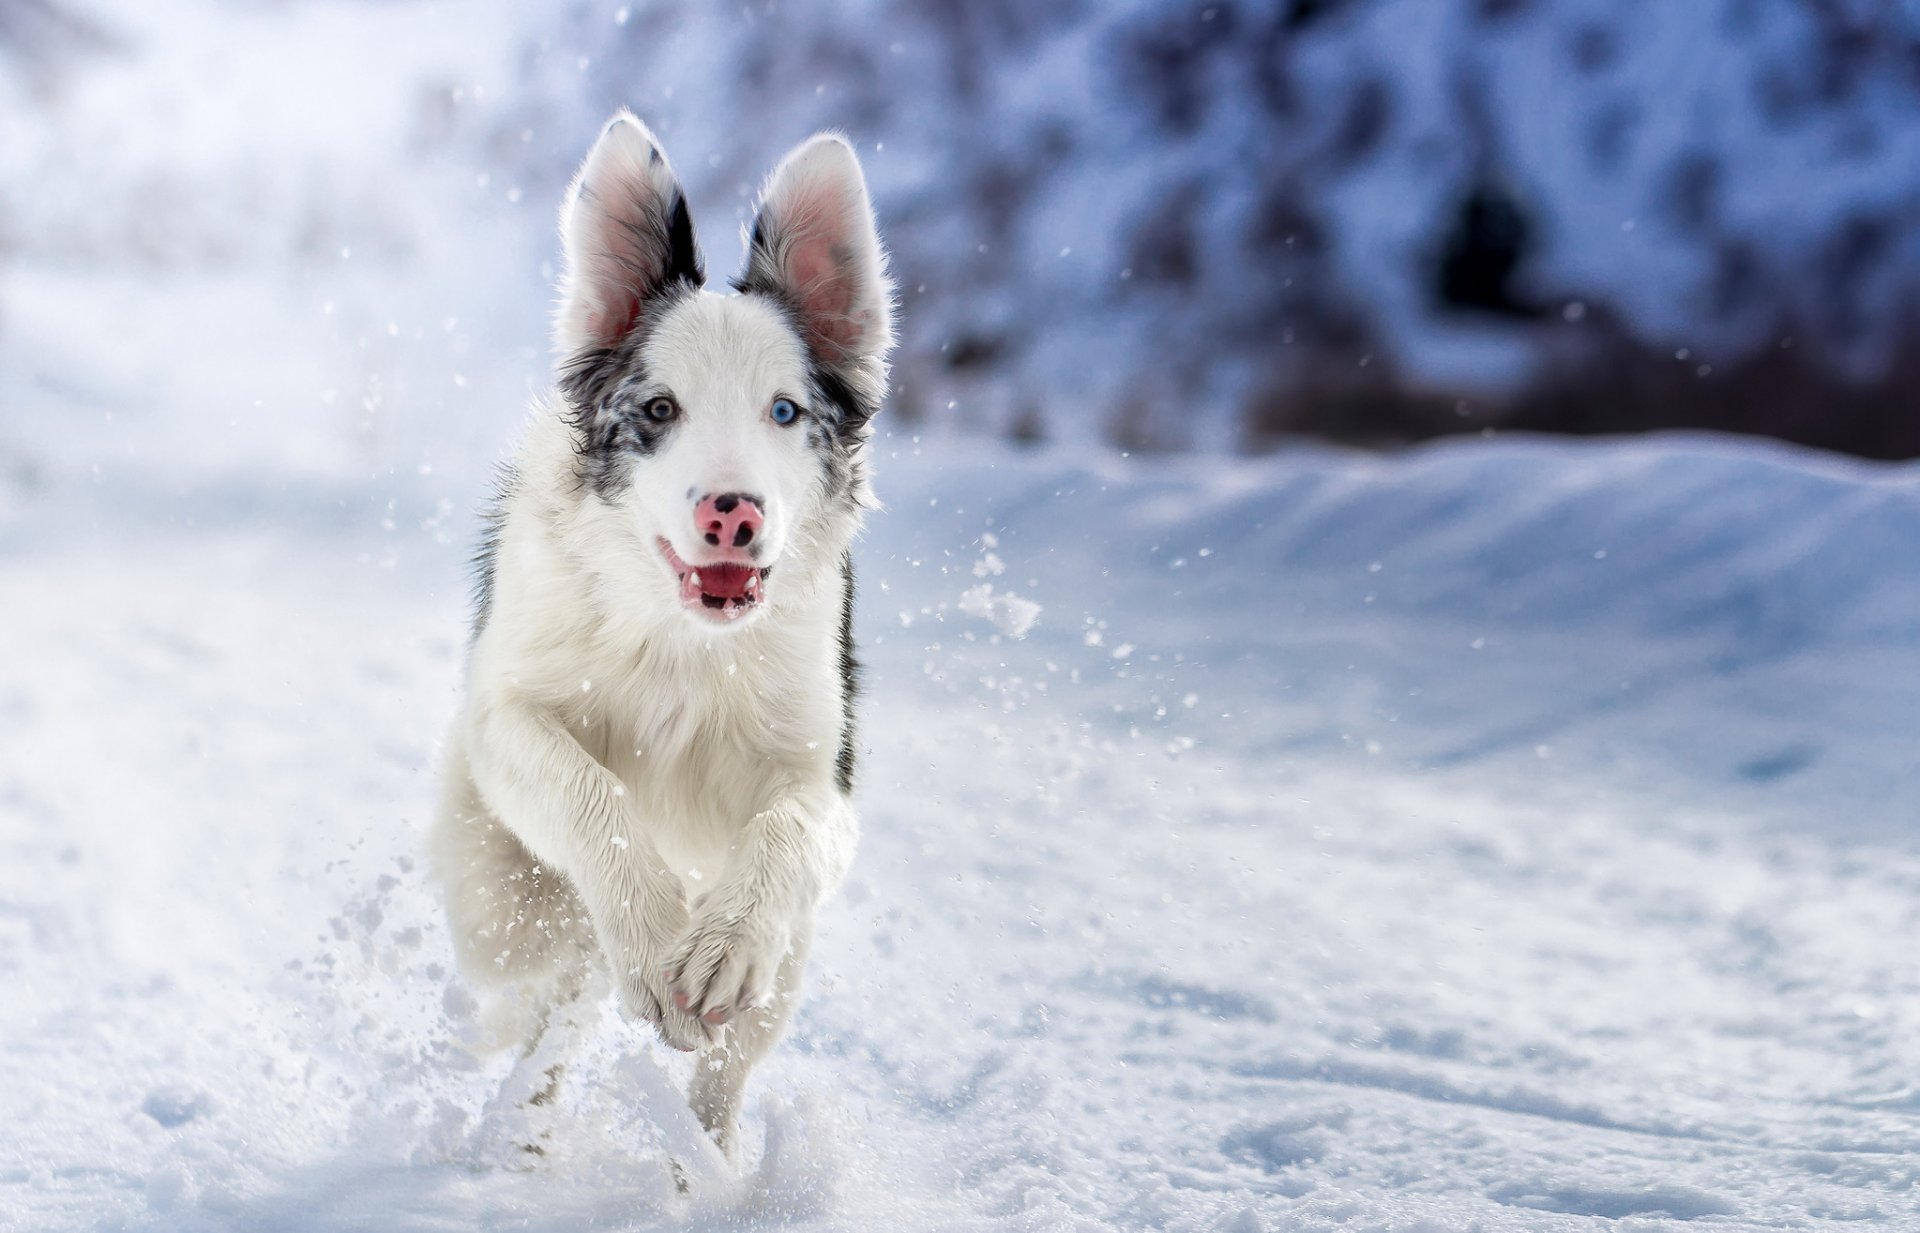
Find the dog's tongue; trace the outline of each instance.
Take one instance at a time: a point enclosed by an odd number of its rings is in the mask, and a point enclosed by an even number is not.
[[[689,583],[701,594],[725,600],[745,599],[754,596],[757,570],[750,566],[741,564],[716,564],[696,568],[689,574]]]

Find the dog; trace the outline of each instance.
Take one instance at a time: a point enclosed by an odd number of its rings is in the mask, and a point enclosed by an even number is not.
[[[463,974],[484,990],[521,1059],[501,1098],[523,1108],[551,1103],[565,1063],[563,1037],[612,983],[625,1018],[651,1025],[675,1049],[700,1052],[688,1100],[721,1151],[735,1159],[742,1094],[750,1069],[775,1043],[794,1007],[819,905],[845,876],[859,828],[850,798],[856,757],[852,542],[874,500],[869,477],[871,425],[884,397],[895,322],[892,289],[861,166],[846,140],[823,133],[794,148],[766,181],[732,295],[708,291],[685,196],[655,135],[625,110],[606,125],[564,198],[555,390],[538,404],[489,515],[477,563],[477,604],[462,707],[446,742],[442,800],[430,844]]]

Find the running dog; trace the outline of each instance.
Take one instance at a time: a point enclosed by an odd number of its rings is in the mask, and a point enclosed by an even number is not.
[[[464,972],[516,1026],[521,1103],[549,1103],[565,1056],[550,1040],[611,982],[626,1017],[651,1024],[671,1047],[702,1052],[688,1099],[711,1136],[734,1157],[743,1087],[751,1067],[775,1044],[794,1005],[819,903],[843,878],[858,836],[850,795],[855,764],[852,540],[871,507],[869,433],[885,392],[893,326],[891,285],[860,165],[844,139],[820,134],[791,151],[766,183],[733,295],[708,291],[684,194],[654,134],[625,111],[608,123],[568,191],[562,213],[556,387],[538,406],[499,491],[477,561],[477,604],[463,706],[449,737],[432,855]]]

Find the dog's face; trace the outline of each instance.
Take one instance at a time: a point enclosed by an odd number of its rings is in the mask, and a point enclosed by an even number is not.
[[[707,292],[684,198],[657,143],[639,122],[622,113],[607,127],[570,191],[562,222],[568,261],[557,328],[562,354],[561,385],[574,421],[581,479],[621,520],[638,550],[634,569],[652,577],[689,619],[707,628],[739,629],[776,604],[782,584],[834,564],[869,497],[862,454],[885,383],[884,357],[892,338],[889,284],[862,177],[851,148],[836,138],[818,136],[791,154],[769,180],[750,239],[748,264],[730,297]]]

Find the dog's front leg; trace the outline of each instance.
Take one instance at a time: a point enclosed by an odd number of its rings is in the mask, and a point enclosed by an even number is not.
[[[850,860],[858,828],[851,808],[837,792],[791,793],[747,822],[736,844],[731,864],[722,883],[694,902],[689,930],[667,968],[674,1008],[710,1024],[722,1024],[746,1010],[770,1004],[783,960],[796,939],[805,935],[818,901],[840,881]]]
[[[682,889],[632,818],[630,803],[617,777],[587,753],[553,712],[525,698],[498,695],[475,700],[471,770],[482,796],[539,862],[564,874],[583,901],[619,989],[626,1014],[653,1023],[666,1043],[687,1051],[712,1042],[718,1029],[673,1006],[663,975],[669,949],[687,926],[687,914]]]

